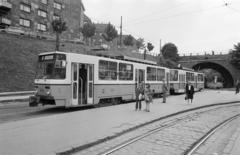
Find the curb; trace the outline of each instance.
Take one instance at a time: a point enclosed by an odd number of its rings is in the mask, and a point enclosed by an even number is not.
[[[78,146],[70,147],[72,146],[68,147],[71,149],[55,153],[58,155],[67,155],[73,153],[79,152],[80,151],[91,147],[107,141],[115,138],[124,134],[132,131],[139,128],[155,122],[158,121],[174,116],[187,112],[196,110],[211,107],[221,105],[225,105],[229,104],[240,103],[240,101],[230,101],[232,102],[215,103],[210,105],[206,105],[197,107],[184,110],[174,113],[155,119],[149,121],[136,126],[130,128],[115,134],[92,142]]]

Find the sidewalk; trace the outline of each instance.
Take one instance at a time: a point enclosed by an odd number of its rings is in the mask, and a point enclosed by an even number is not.
[[[59,114],[50,116],[46,116],[2,124],[0,124],[0,154],[8,155],[17,154],[55,154],[55,153],[69,150],[73,148],[111,136],[128,129],[155,119],[161,117],[184,110],[211,104],[236,101],[240,101],[240,95],[235,95],[234,91],[204,91],[195,94],[194,104],[187,104],[184,99],[184,95],[174,96],[168,97],[165,104],[161,103],[162,99],[156,99],[150,108],[151,112],[139,111],[135,111],[135,103],[126,104],[107,107],[97,108],[83,111],[79,111]],[[145,109],[145,104],[142,105]]]

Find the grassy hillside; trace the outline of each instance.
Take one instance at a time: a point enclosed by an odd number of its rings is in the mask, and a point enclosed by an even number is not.
[[[37,55],[42,52],[50,51],[54,51],[55,47],[55,42],[53,41],[42,40],[28,37],[24,36],[18,36],[4,33],[0,33],[0,92],[17,91],[23,91],[34,90],[33,84],[37,62]],[[110,51],[90,51],[90,48],[79,44],[65,43],[63,47],[62,45],[60,49],[62,51],[67,51],[88,54],[97,54],[101,53],[107,55],[125,55],[137,58],[143,58],[143,55],[137,53],[129,52],[134,49],[125,48],[121,49],[113,49]],[[154,60],[154,57],[148,55],[147,58],[150,60]]]
[[[36,39],[23,36],[17,36],[8,34],[0,33],[0,92],[14,91],[18,91],[33,90],[33,84],[35,73],[37,58],[38,53],[49,51],[53,51],[55,48],[55,41],[49,41]],[[83,46],[78,44],[65,43],[61,50],[65,50],[67,49],[72,50],[76,50],[83,53],[87,51]]]

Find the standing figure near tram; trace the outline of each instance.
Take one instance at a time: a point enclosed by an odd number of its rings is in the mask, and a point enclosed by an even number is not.
[[[193,100],[194,90],[194,86],[189,82],[188,81],[185,88],[186,96],[185,98],[188,102],[189,104],[189,98],[191,100],[191,104]]]
[[[139,84],[136,88],[135,92],[136,96],[136,101],[135,110],[141,110],[141,105],[142,107],[141,102],[142,99],[144,94],[144,89],[142,81],[140,84],[139,82]]]
[[[240,80],[238,79],[236,83],[236,90],[235,94],[238,94],[239,93],[240,85]]]
[[[153,93],[151,89],[150,88],[150,84],[147,84],[146,86],[145,95],[146,109],[147,112],[150,112],[150,103],[154,102],[153,101],[152,95]]]
[[[168,89],[166,83],[165,85],[165,80],[163,80],[162,91],[163,95],[162,93],[163,99],[162,103],[166,103],[166,97]]]

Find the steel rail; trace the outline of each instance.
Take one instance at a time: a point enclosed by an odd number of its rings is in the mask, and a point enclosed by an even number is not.
[[[169,127],[173,126],[177,123],[181,123],[179,122],[186,120],[184,119],[192,118],[190,117],[196,114],[204,113],[222,108],[223,107],[217,107],[213,109],[204,110],[206,111],[200,111],[202,112],[197,111],[193,113],[183,116],[179,118],[175,118],[174,120],[170,120],[170,122],[167,122],[167,124],[161,126],[151,130],[142,135],[135,137],[129,140],[124,142],[121,144],[114,147],[103,153],[99,153],[102,155],[108,155],[113,153],[135,142],[141,140],[139,139],[143,139],[143,138],[160,131],[161,130],[162,130]],[[231,107],[236,105],[227,105],[230,107]]]
[[[205,142],[206,142],[207,139],[211,136],[218,130],[222,127],[226,125],[232,121],[238,118],[239,116],[240,118],[240,114],[236,114],[238,115],[235,115],[231,117],[226,120],[225,120],[217,125],[213,128],[206,134],[195,143],[192,145],[190,149],[186,151],[187,152],[183,154],[187,155],[191,155]]]

